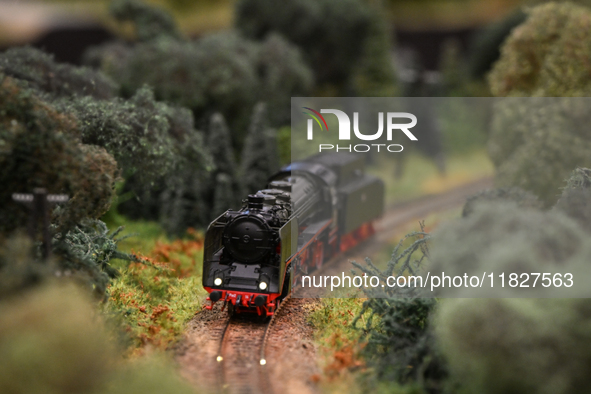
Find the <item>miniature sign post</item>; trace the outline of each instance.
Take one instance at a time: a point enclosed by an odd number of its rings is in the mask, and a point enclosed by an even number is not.
[[[42,253],[42,257],[45,261],[49,257],[51,250],[51,238],[49,228],[50,221],[49,212],[49,204],[55,204],[68,201],[70,197],[60,194],[47,194],[47,190],[43,188],[35,188],[32,194],[12,193],[12,200],[23,203],[29,207],[30,211],[28,225],[28,233],[32,240],[36,240],[37,226],[40,219],[42,222],[42,238],[43,242]]]

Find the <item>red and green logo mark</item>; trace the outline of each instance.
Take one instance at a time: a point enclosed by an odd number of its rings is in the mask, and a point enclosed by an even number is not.
[[[324,118],[320,113],[315,110],[308,107],[301,107],[303,108],[313,112],[314,113],[308,112],[303,112],[303,113],[311,116],[317,123],[323,131],[323,127],[321,123],[320,124],[320,119],[321,119],[327,131],[328,131],[328,127],[326,122]]]

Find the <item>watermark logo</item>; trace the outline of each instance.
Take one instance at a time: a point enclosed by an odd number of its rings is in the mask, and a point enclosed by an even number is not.
[[[320,127],[322,129],[323,127],[318,118],[322,119],[322,121],[328,132],[328,127],[326,122],[323,116],[318,112],[311,108],[307,107],[303,107],[303,108],[308,110],[314,113],[315,114],[313,114],[309,112],[303,112],[303,113],[311,116],[317,123]],[[312,119],[308,119],[308,139],[311,140],[312,138]]]
[[[356,138],[363,141],[375,141],[381,138],[386,129],[386,139],[391,142],[395,131],[401,131],[412,141],[418,141],[417,137],[409,130],[418,124],[416,116],[410,113],[402,112],[387,112],[385,116],[383,111],[378,113],[378,131],[372,134],[365,134],[360,131],[359,126],[359,112],[353,112],[353,132]],[[318,125],[322,131],[325,127],[328,132],[328,127],[325,119],[321,114],[332,114],[336,116],[338,121],[338,140],[345,141],[351,140],[351,121],[348,115],[343,111],[335,109],[321,109],[320,112],[308,107],[302,107],[310,112],[302,112],[312,117],[307,122],[307,140],[313,140],[314,134],[314,120]],[[380,147],[385,147],[390,152],[401,152],[403,149],[402,145],[396,144],[392,144],[388,145],[384,144],[363,144],[344,146],[329,144],[319,144],[319,151],[336,149],[336,151],[345,150],[359,152],[366,152],[370,150],[374,147],[380,152]],[[406,123],[398,123],[400,119],[407,119]],[[384,127],[384,118],[386,118],[386,127]]]

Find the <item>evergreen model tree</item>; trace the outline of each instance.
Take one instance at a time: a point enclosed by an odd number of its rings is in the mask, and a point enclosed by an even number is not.
[[[221,113],[216,113],[211,116],[210,120],[207,140],[207,144],[215,165],[215,173],[224,173],[234,178],[237,171],[236,162],[232,148],[230,132],[223,116]]]
[[[276,144],[275,131],[267,127],[266,110],[266,105],[263,103],[258,103],[255,107],[242,155],[241,173],[245,188],[247,193],[253,193],[265,187],[269,177],[274,172],[278,170],[278,152]]]
[[[212,220],[214,219],[225,211],[230,208],[236,208],[236,194],[233,188],[233,178],[223,173],[218,173],[215,180],[214,198],[212,212]]]

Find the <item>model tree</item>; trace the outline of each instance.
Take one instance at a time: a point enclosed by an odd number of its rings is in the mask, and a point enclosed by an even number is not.
[[[276,140],[276,131],[268,127],[266,116],[266,105],[263,103],[258,103],[255,107],[244,148],[242,155],[241,174],[244,184],[247,193],[252,193],[265,187],[269,177],[278,170],[279,162]]]
[[[241,179],[238,175],[238,169],[233,149],[232,148],[230,132],[224,118],[220,113],[215,113],[211,118],[208,133],[208,148],[211,153],[215,167],[210,176],[210,189],[215,190],[208,201],[213,210],[210,216],[213,218],[229,208],[238,208],[243,194],[243,189]]]
[[[156,99],[177,104],[192,110],[199,128],[206,129],[210,116],[216,112],[222,113],[232,129],[234,149],[241,150],[252,109],[259,100],[265,99],[273,103],[273,122],[288,123],[290,97],[306,94],[311,87],[313,80],[311,71],[301,58],[298,48],[279,37],[269,37],[261,42],[252,41],[233,31],[212,34],[195,41],[184,39],[178,32],[169,15],[164,16],[162,10],[135,0],[115,0],[111,7],[112,13],[118,20],[129,21],[135,26],[137,42],[132,46],[119,43],[110,43],[90,51],[87,57],[88,62],[101,68],[120,84],[123,96],[130,97],[146,83],[154,89]]]
[[[80,144],[75,118],[60,113],[37,97],[30,91],[22,88],[11,78],[0,74],[0,105],[3,109],[0,115],[0,139],[3,148],[0,152],[0,165],[3,169],[0,178],[4,186],[0,195],[2,218],[0,222],[0,232],[5,233],[11,232],[27,223],[28,213],[27,208],[12,201],[12,193],[31,193],[34,188],[44,188],[50,193],[70,195],[71,199],[55,220],[59,225],[60,231],[66,231],[85,217],[98,218],[107,211],[110,206],[117,169],[115,160],[102,148]]]
[[[303,0],[288,0],[281,3],[269,0],[241,0],[237,5],[237,27],[246,36],[261,41],[271,32],[279,33],[302,50],[305,59],[312,67],[317,83],[322,87],[345,94],[356,95],[380,95],[391,94],[394,83],[394,73],[388,56],[391,47],[387,27],[379,12],[365,2],[357,0]]]
[[[499,102],[495,108],[488,149],[497,170],[496,182],[499,187],[519,187],[537,194],[547,207],[556,202],[558,196],[557,191],[574,167],[591,167],[591,135],[588,126],[590,116],[582,101],[574,99],[544,99],[543,97],[568,97],[587,96],[591,90],[591,66],[588,61],[591,56],[591,11],[587,8],[567,3],[559,4],[551,3],[532,8],[526,21],[514,30],[502,48],[501,57],[490,74],[489,81],[493,94],[503,97],[511,96]],[[535,96],[539,99],[519,100],[517,96]]]

